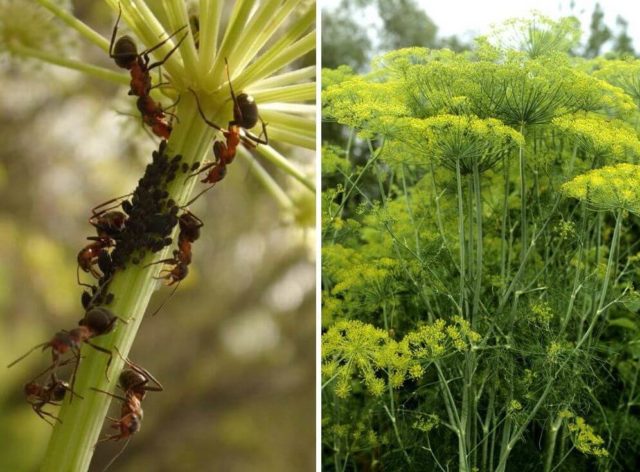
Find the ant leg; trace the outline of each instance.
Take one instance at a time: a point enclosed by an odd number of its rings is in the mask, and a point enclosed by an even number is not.
[[[199,99],[196,93],[193,89],[189,88],[190,92],[191,91],[195,97],[197,104],[198,109],[201,116],[204,121],[210,126],[220,131],[224,132],[225,130],[219,126],[212,122],[207,119],[202,109],[200,104]]]
[[[191,178],[195,177],[213,167],[219,163],[215,161],[203,165],[196,171],[186,177],[185,181]]]
[[[127,400],[125,397],[102,390],[94,387],[90,387],[91,389],[92,390],[105,394],[121,401],[126,402]],[[108,419],[115,422],[118,422],[119,420],[112,418],[107,416]]]
[[[79,349],[75,349],[74,354],[76,358],[76,364],[75,364],[71,379],[71,388],[73,392],[74,390],[75,385],[75,381],[77,374],[77,372],[81,358],[80,351]],[[68,403],[72,403],[74,395],[72,395]],[[84,397],[79,397],[82,398]]]
[[[32,403],[32,408],[37,415],[42,419],[53,427],[56,425],[49,420],[44,416],[47,416],[61,423],[63,422],[57,417],[51,413],[47,412],[42,409],[47,402],[41,402],[37,404]]]
[[[113,198],[95,207],[91,210],[93,217],[97,217],[110,210],[114,208],[117,208],[120,204],[115,205],[108,208],[103,209],[98,212],[95,211],[101,208],[112,203],[117,202],[124,199],[129,196],[133,195],[133,192],[127,194]]]
[[[147,66],[147,72],[154,68],[160,66],[166,62],[173,53],[177,50],[188,35],[187,31],[178,42],[165,56],[161,61],[158,61]],[[149,60],[148,55],[156,49],[163,45],[179,32],[189,25],[184,25],[184,26],[175,31],[174,33],[158,44],[147,50],[141,53],[140,56],[143,56],[146,64],[148,64]]]
[[[233,90],[230,77],[228,61],[226,57],[224,58],[225,64],[225,70],[227,75],[230,91],[234,105],[234,112],[236,109],[239,113],[241,117],[243,115],[242,114],[238,104],[236,96]]]
[[[179,96],[177,100],[172,104],[164,109],[162,109],[162,113],[169,115],[179,123],[180,121],[178,117],[174,113],[167,111],[168,109],[173,108],[178,104],[181,98],[181,96]]]
[[[154,265],[162,263],[175,264],[179,263],[178,262],[175,258],[167,258],[169,259],[165,259],[157,261],[147,264],[144,268]]]
[[[109,49],[109,56],[114,59],[113,51],[113,47],[115,42],[115,38],[117,34],[118,25],[121,17],[121,6],[119,2],[119,11],[116,23],[115,24],[112,33]]]
[[[31,380],[30,379],[29,383],[36,382],[34,381],[49,372],[53,370],[52,377],[54,381],[58,380],[56,374],[55,376],[55,371],[58,367],[63,366],[71,362],[71,359],[68,359],[62,362],[58,362],[58,360],[54,360],[54,362],[48,367],[43,371],[41,372]]]
[[[41,343],[35,346],[26,353],[14,361],[10,363],[7,367],[8,368],[12,367],[14,365],[25,358],[34,351],[39,348],[45,346],[49,344],[48,342],[44,342],[46,343]]]
[[[167,297],[160,305],[151,315],[152,317],[156,315],[165,305],[171,298],[174,295],[180,284],[178,283]]]
[[[247,140],[250,140],[258,144],[268,145],[267,124],[260,118],[262,126],[262,130],[259,136],[256,136],[247,130],[245,130]],[[252,142],[250,147],[256,147]],[[264,139],[260,138],[264,135]],[[247,144],[245,139],[244,144]]]
[[[215,186],[215,183],[205,189],[199,193],[197,195],[184,205],[185,207],[191,205],[201,196]]]
[[[92,343],[88,340],[86,340],[85,343],[93,348],[106,354],[108,354],[109,358],[105,369],[105,375],[106,379],[110,382],[110,379],[108,375],[109,368],[112,362],[113,358],[113,353],[105,348],[96,345]]]

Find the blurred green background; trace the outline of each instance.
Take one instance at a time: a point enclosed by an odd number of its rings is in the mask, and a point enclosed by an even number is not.
[[[164,393],[150,393],[143,403],[145,414],[141,432],[134,436],[111,470],[128,471],[152,470],[299,471],[315,468],[315,243],[313,226],[303,228],[282,212],[250,172],[251,160],[237,159],[223,182],[190,207],[206,224],[194,248],[194,259],[189,276],[158,315],[144,320],[130,357],[153,373],[164,385]],[[126,94],[126,88],[30,60],[19,61],[3,56],[0,62],[0,290],[0,471],[30,471],[38,468],[52,428],[36,416],[24,399],[22,385],[50,363],[50,353],[35,353],[9,370],[4,366],[60,329],[71,329],[83,315],[76,281],[76,256],[94,230],[87,222],[92,207],[133,189],[157,143],[142,130],[139,119],[122,113],[134,113],[134,100]],[[76,2],[75,14],[108,38],[114,17],[101,2]],[[107,55],[91,45],[77,43],[72,55],[117,70]],[[122,442],[100,444],[90,470],[101,470],[122,447]],[[314,166],[314,153],[280,147],[275,146],[311,176]],[[297,187],[289,192],[305,208],[297,215],[313,225],[314,198]],[[171,291],[163,286],[152,300],[149,310],[155,309]],[[294,187],[288,179],[262,162],[286,190]],[[110,413],[119,416],[119,402],[114,401]]]

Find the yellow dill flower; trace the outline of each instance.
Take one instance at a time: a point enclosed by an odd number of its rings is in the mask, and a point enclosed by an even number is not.
[[[513,399],[514,400],[511,400],[508,406],[508,413],[512,414],[521,411],[523,407],[521,403],[517,400]]]
[[[622,161],[637,160],[640,155],[640,142],[633,127],[620,120],[610,119],[594,114],[583,116],[568,115],[556,118],[552,122],[559,130],[575,139],[579,146],[587,155],[605,160],[610,158],[616,161]]]
[[[601,210],[625,210],[640,216],[640,165],[624,163],[611,166],[607,166],[587,172],[562,185],[561,189],[567,195],[586,202],[591,207]]]
[[[554,315],[553,311],[549,305],[545,302],[541,301],[530,304],[531,316],[531,320],[539,324],[544,325],[548,325],[552,320]]]
[[[587,424],[583,417],[576,416],[574,421],[568,422],[567,427],[571,434],[572,440],[576,448],[577,449],[584,454],[599,457],[607,457],[609,454],[607,450],[602,446],[604,442],[603,438],[595,433],[593,427]]]
[[[502,158],[506,156],[518,146],[524,143],[522,135],[498,120],[490,118],[483,119],[471,116],[440,115],[424,119],[408,119],[403,134],[406,141],[411,144],[425,156],[432,156],[438,159],[445,167],[454,170],[459,162],[462,174],[471,173],[476,165],[480,172],[490,169]]]

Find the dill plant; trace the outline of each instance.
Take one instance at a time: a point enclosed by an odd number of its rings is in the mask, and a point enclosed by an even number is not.
[[[344,125],[346,144],[325,143],[323,157],[323,335],[322,339],[323,463],[325,470],[348,470],[364,466],[392,470],[492,471],[523,470],[631,470],[640,448],[633,438],[640,425],[631,412],[637,398],[638,352],[637,289],[640,173],[636,81],[637,61],[576,60],[568,54],[580,35],[571,19],[556,22],[535,14],[531,19],[511,21],[479,40],[473,53],[411,48],[394,51],[374,60],[370,74],[355,75],[345,67],[323,74],[324,117]]]
[[[207,126],[200,116],[196,102],[189,90],[198,93],[208,119],[225,128],[233,114],[225,65],[228,58],[230,76],[235,90],[253,95],[260,107],[260,115],[268,124],[270,141],[315,150],[314,66],[294,68],[295,62],[315,48],[315,6],[313,2],[257,0],[237,1],[225,12],[224,2],[204,0],[199,3],[199,30],[194,30],[190,21],[187,1],[159,2],[105,0],[114,16],[121,12],[120,35],[126,27],[134,34],[139,52],[153,46],[183,26],[190,25],[186,39],[162,66],[162,87],[154,87],[152,94],[164,95],[162,103],[176,102],[173,130],[167,145],[170,156],[183,155],[182,162],[189,166],[204,160],[211,150],[213,139],[224,139],[221,133]],[[29,5],[13,0],[0,2],[0,36],[2,51],[19,60],[33,59],[79,71],[97,79],[110,81],[122,85],[123,95],[132,77],[115,66],[108,68],[65,57],[79,37],[108,53],[110,38],[103,36],[72,15],[69,2],[39,0]],[[106,356],[84,346],[73,390],[84,398],[71,402],[68,394],[59,413],[41,470],[68,470],[79,471],[88,469],[111,398],[92,389],[113,391],[124,362],[119,355],[114,356],[106,378]],[[154,278],[162,267],[148,264],[159,256],[149,253],[140,263],[117,271],[108,288],[115,298],[109,308],[126,322],[118,321],[112,333],[95,339],[95,344],[112,351],[116,347],[123,358],[128,355],[151,296],[159,284]],[[314,190],[313,179],[271,146],[258,145],[255,152],[290,177],[291,188],[283,189],[257,161],[250,168],[290,220],[306,226],[312,219],[308,213]],[[181,207],[188,202],[199,179],[178,178],[167,187],[168,195]],[[176,37],[152,52],[153,60],[162,60],[177,41]],[[239,159],[250,159],[251,155],[239,148]]]

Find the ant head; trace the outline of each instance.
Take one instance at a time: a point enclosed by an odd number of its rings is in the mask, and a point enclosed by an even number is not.
[[[236,102],[234,108],[234,122],[239,126],[246,129],[252,129],[257,123],[259,118],[258,113],[258,108],[256,103],[254,97],[245,93],[241,93],[236,98]]]
[[[118,66],[122,68],[129,69],[132,67],[138,57],[137,48],[135,43],[131,37],[125,35],[118,39],[118,40],[115,44],[112,57]]]
[[[32,381],[24,385],[24,392],[26,396],[38,396],[41,390],[39,385],[36,383]]]
[[[111,311],[104,307],[94,307],[87,312],[79,324],[86,327],[88,329],[95,335],[101,335],[109,333],[113,328],[117,318]]]
[[[135,413],[130,413],[128,424],[126,424],[128,434],[132,435],[138,432],[141,428],[143,417],[143,412],[142,408],[138,408]]]

